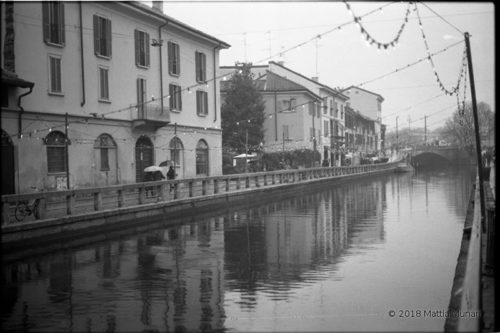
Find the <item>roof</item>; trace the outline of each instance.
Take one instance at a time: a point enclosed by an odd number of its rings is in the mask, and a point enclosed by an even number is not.
[[[210,35],[186,24],[174,18],[164,14],[153,8],[138,1],[121,1],[115,3],[119,4],[131,6],[144,12],[150,15],[154,15],[161,20],[162,19],[169,22],[175,24],[179,28],[187,30],[192,33],[209,40],[223,48],[229,48],[230,46],[229,44]]]
[[[377,96],[383,103],[384,99],[381,95],[378,94],[367,90],[356,86],[350,86],[350,87],[343,89],[342,92],[348,91],[349,90],[353,88],[360,90],[373,95]]]
[[[260,77],[254,81],[256,86],[259,91],[264,92],[297,92],[306,93],[311,95],[317,99],[321,99],[321,96],[319,96],[303,86],[292,81],[267,70],[265,75]],[[230,80],[226,81],[221,81],[221,91],[228,90],[230,84]]]
[[[12,86],[24,88],[32,88],[34,85],[34,83],[20,78],[13,72],[1,68],[1,79],[2,85]]]
[[[277,62],[272,61],[268,62],[278,66],[279,66],[303,78],[309,80],[309,81],[318,85],[322,88],[327,90],[337,95],[337,96],[346,100],[349,99],[349,96],[342,94],[342,92],[312,79],[299,73],[294,71],[287,67]]]

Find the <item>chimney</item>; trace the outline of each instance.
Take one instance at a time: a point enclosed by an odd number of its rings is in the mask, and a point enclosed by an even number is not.
[[[163,2],[162,0],[156,1],[158,0],[154,0],[153,2],[152,0],[152,8],[157,11],[163,14],[164,13],[163,8]]]
[[[318,82],[319,81],[319,77],[315,76],[311,78],[313,81]]]

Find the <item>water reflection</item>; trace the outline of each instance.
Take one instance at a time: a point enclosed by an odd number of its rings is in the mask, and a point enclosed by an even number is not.
[[[387,309],[429,306],[436,310],[447,305],[459,244],[465,204],[471,189],[471,174],[465,170],[431,171],[412,174],[379,176],[344,184],[333,185],[256,207],[226,210],[208,217],[194,217],[183,224],[141,231],[131,236],[125,236],[26,259],[4,265],[2,296],[2,327],[14,331],[36,331],[93,332],[157,331],[292,330],[310,331],[327,330],[441,330],[442,324],[440,320],[419,321],[418,325],[387,317]]]

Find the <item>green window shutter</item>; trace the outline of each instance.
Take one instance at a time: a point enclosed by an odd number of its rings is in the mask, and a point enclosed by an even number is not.
[[[208,115],[208,93],[205,92],[204,95],[204,102],[205,114]]]
[[[105,21],[106,27],[106,44],[107,50],[106,55],[109,57],[111,57],[112,53],[112,39],[111,24],[111,20],[106,19]]]
[[[138,30],[134,30],[134,36],[135,44],[134,42],[135,52],[135,64],[138,65],[140,64],[140,33]]]
[[[59,10],[59,19],[60,17],[59,27],[60,33],[59,31],[60,41],[61,44],[65,44],[65,27],[64,8],[64,4],[63,2],[59,2],[58,4]]]
[[[145,33],[145,54],[146,52],[145,59],[145,66],[148,66],[149,68],[150,62],[150,41],[149,34]]]
[[[172,55],[172,43],[170,42],[168,42],[168,65],[169,73],[172,73],[173,62],[172,61],[173,56]],[[170,93],[170,94],[172,98],[172,93]]]
[[[43,28],[43,39],[46,43],[50,41],[50,26],[49,13],[49,9],[50,3],[43,3],[41,4],[42,8]]]
[[[100,54],[100,40],[99,17],[96,15],[94,15],[93,18],[94,38],[94,50],[95,54]]]

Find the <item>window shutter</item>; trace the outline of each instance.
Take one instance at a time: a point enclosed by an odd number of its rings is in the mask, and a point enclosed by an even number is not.
[[[145,33],[145,66],[148,66],[149,68],[150,62],[150,41],[149,34],[147,33]]]
[[[107,50],[106,55],[109,57],[111,57],[112,53],[112,41],[111,24],[111,20],[107,20],[106,18],[105,22],[106,26],[106,44]]]
[[[198,115],[202,113],[201,106],[201,93],[202,92],[198,91],[196,93],[196,107],[197,113]]]
[[[96,15],[93,16],[94,35],[94,50],[95,54],[100,54],[100,40],[99,21],[99,17]]]
[[[178,101],[178,109],[181,110],[182,110],[182,105],[181,90],[180,86],[177,86],[177,87],[176,91],[177,89]]]
[[[208,114],[208,93],[205,92],[204,95],[204,112],[207,116]]]
[[[171,46],[171,42],[169,42],[167,43],[168,57],[168,64],[169,72],[172,72],[172,57]],[[170,94],[172,97],[172,94],[170,90]]]
[[[59,2],[58,5],[59,10],[59,14],[60,22],[58,22],[59,24],[59,30],[60,42],[61,44],[65,44],[65,28],[64,9],[64,4],[63,2]]]
[[[134,36],[135,44],[134,42],[135,52],[135,64],[138,65],[140,64],[140,39],[139,41],[140,34],[138,30],[134,30]]]
[[[50,32],[50,26],[49,13],[49,9],[50,3],[41,3],[42,7],[43,25],[43,40],[46,42],[50,41],[50,36],[49,38]]]

